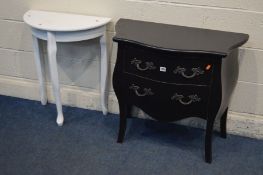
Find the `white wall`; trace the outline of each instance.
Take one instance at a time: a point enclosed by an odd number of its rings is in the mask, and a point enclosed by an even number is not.
[[[240,71],[238,84],[231,105],[231,109],[229,130],[234,133],[255,137],[263,138],[263,130],[260,126],[263,122],[263,49],[263,0],[236,0],[234,1],[224,0],[139,0],[42,0],[0,0],[0,94],[9,95],[31,99],[39,99],[36,73],[32,50],[32,44],[30,30],[22,21],[22,16],[27,10],[32,9],[67,12],[91,15],[104,16],[113,18],[112,24],[107,25],[109,54],[111,55],[111,71],[113,69],[116,57],[116,44],[113,44],[113,50],[111,38],[114,34],[114,24],[120,18],[127,18],[172,24],[239,32],[247,33],[251,36],[249,40],[240,50]],[[98,89],[99,85],[99,44],[97,39],[91,41],[65,44],[59,44],[58,56],[60,81],[64,85],[62,90],[63,102],[68,105],[100,110]],[[110,87],[110,99],[109,103],[111,112],[118,112],[118,108],[113,90]],[[46,46],[43,42],[43,52],[46,53]],[[49,100],[54,101],[49,90]],[[49,76],[47,72],[47,80]]]

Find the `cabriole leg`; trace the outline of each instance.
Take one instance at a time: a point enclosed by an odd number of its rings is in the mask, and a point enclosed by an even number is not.
[[[101,102],[102,110],[104,115],[107,115],[108,110],[107,109],[107,99],[108,101],[107,89],[108,75],[108,60],[106,44],[106,33],[104,33],[104,35],[100,38],[101,54],[101,74],[100,78],[101,82],[100,88],[101,94]]]
[[[34,56],[35,60],[36,67],[38,79],[39,80],[40,96],[41,101],[42,105],[46,105],[47,103],[47,98],[45,84],[45,74],[43,60],[41,60],[41,53],[39,45],[39,42],[37,38],[33,35],[32,37],[33,41]]]
[[[58,116],[57,117],[57,124],[60,126],[62,126],[64,121],[64,117],[63,117],[61,100],[60,89],[59,81],[58,77],[57,60],[56,56],[57,52],[57,48],[55,36],[52,32],[48,32],[48,55],[50,71],[51,81],[52,83],[53,93],[55,97],[56,104]]]

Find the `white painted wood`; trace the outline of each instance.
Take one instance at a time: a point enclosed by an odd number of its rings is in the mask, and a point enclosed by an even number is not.
[[[105,30],[106,30],[105,26],[103,26],[98,28],[87,30],[76,31],[70,32],[56,32],[56,41],[59,42],[71,42],[88,40],[92,39],[97,38],[103,35]],[[37,37],[43,40],[47,40],[47,33],[45,30],[41,30],[33,28],[32,29],[32,33]]]
[[[47,103],[47,99],[45,83],[45,74],[44,70],[45,70],[43,62],[41,55],[40,46],[39,48],[39,43],[38,39],[34,36],[32,36],[33,42],[34,54],[35,62],[37,69],[37,74],[39,82],[40,90],[40,97],[42,105],[46,105]]]
[[[106,38],[106,29],[105,25],[110,21],[110,18],[104,18],[89,16],[60,13],[39,11],[31,11],[33,10],[27,12],[24,16],[24,20],[28,25],[32,27],[32,32],[33,36],[34,46],[38,76],[40,82],[41,100],[42,104],[46,104],[45,94],[44,89],[44,82],[43,71],[40,58],[40,53],[37,39],[47,40],[47,48],[51,80],[56,103],[57,111],[57,125],[62,126],[64,121],[60,93],[60,88],[58,75],[57,60],[57,47],[56,42],[70,42],[88,40],[100,37],[101,53],[101,102],[103,114],[106,115],[107,113],[107,89],[106,89],[108,69],[107,47]]]
[[[106,44],[106,33],[105,31],[103,35],[100,39],[101,53],[101,100],[102,110],[104,115],[107,115],[107,100],[108,102],[107,95],[107,91],[108,73],[108,58]]]
[[[91,16],[72,14],[64,13],[52,12],[35,10],[31,10],[27,12],[26,12],[24,16],[24,21],[32,27],[37,29],[51,31],[68,32],[86,30],[97,28],[105,25],[112,19],[108,18],[107,18]]]
[[[57,124],[60,126],[62,126],[64,121],[64,117],[63,117],[61,100],[60,93],[60,88],[58,76],[57,62],[56,53],[57,55],[57,50],[56,41],[54,33],[50,32],[47,32],[48,40],[48,55],[50,71],[53,93],[55,97],[56,104],[58,116],[57,117]]]

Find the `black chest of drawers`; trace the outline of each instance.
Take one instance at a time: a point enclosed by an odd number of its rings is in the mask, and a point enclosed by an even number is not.
[[[214,122],[216,117],[221,117],[221,136],[226,138],[226,123],[227,113],[231,95],[237,82],[238,74],[238,52],[237,48],[243,44],[248,40],[248,35],[244,34],[218,31],[186,27],[146,22],[124,19],[120,19],[116,26],[116,35],[113,40],[118,42],[118,54],[113,76],[113,84],[114,90],[118,99],[120,111],[120,124],[118,142],[123,142],[126,126],[126,119],[133,105],[138,107],[155,119],[159,121],[164,121],[171,122],[190,117],[197,117],[207,120],[205,143],[205,160],[210,163],[212,159],[212,134]]]

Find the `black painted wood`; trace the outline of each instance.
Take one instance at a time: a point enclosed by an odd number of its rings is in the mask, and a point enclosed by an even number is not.
[[[238,52],[237,47],[241,45],[247,41],[249,35],[235,33],[215,31],[177,26],[121,19],[117,24],[116,29],[117,33],[113,40],[118,42],[118,54],[113,76],[113,87],[119,103],[120,111],[120,122],[118,140],[119,144],[123,142],[125,134],[127,118],[130,114],[130,110],[131,106],[137,106],[156,120],[170,122],[179,120],[190,117],[197,117],[207,121],[205,140],[205,158],[206,162],[211,163],[212,159],[212,144],[213,128],[216,117],[221,117],[221,136],[226,137],[226,115],[232,93],[237,82],[238,74]]]
[[[145,46],[166,50],[181,52],[207,53],[216,54],[222,56],[226,56],[230,53],[233,48],[236,48],[242,45],[247,41],[249,36],[246,34],[219,31],[215,30],[204,29],[172,25],[149,22],[126,19],[120,19],[116,26],[116,36],[114,37],[114,41],[122,41],[134,43]]]
[[[228,107],[223,114],[220,120],[220,134],[222,138],[226,138],[227,136],[227,130],[226,126],[227,122],[227,119]]]
[[[167,51],[157,50],[159,49],[154,49],[146,47],[142,47],[135,44],[130,44],[125,50],[124,71],[131,74],[146,78],[157,81],[178,84],[191,84],[206,85],[211,84],[211,78],[213,70],[213,65],[214,61],[211,57],[211,55],[203,54],[198,54],[194,53],[184,54],[179,53],[167,54]],[[175,74],[176,68],[180,69],[185,68],[186,70],[184,74],[187,76],[193,75],[193,71],[190,69],[194,68],[199,69],[201,75],[194,78],[186,78],[182,76],[179,72]],[[161,72],[159,67],[165,67],[167,72]],[[206,67],[210,65],[212,67],[208,70],[206,70]],[[150,65],[150,69],[144,70]],[[202,60],[197,58],[202,57]]]
[[[120,143],[122,143],[124,139],[126,128],[127,122],[128,108],[127,104],[123,103],[119,103],[120,115],[119,131],[118,138],[117,142]]]

